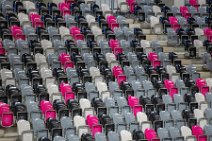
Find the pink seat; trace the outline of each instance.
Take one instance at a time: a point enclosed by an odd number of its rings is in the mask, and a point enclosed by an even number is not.
[[[80,34],[80,28],[73,26],[70,28],[70,34],[74,35],[75,34]]]
[[[121,47],[118,47],[114,48],[113,54],[117,55],[118,54],[123,53],[123,49]]]
[[[197,141],[207,141],[207,137],[205,138],[203,129],[199,126],[198,125],[194,125],[193,127],[192,125],[192,135],[194,135],[196,137]]]
[[[178,22],[178,19],[176,17],[170,16],[169,18],[169,22],[171,26],[175,31],[180,28],[180,26]]]
[[[205,97],[206,95],[210,90],[211,89],[207,86],[203,86],[204,87],[201,87],[200,91]]]
[[[71,100],[69,99],[74,100],[75,98],[75,93],[70,91],[66,91],[68,92],[65,92],[64,98],[66,103],[69,101],[67,100]]]
[[[148,128],[145,130],[145,137],[148,141],[152,141],[150,140],[157,138],[157,134],[154,129]]]
[[[53,106],[51,102],[50,101],[42,100],[40,103],[40,108],[43,114],[44,114],[45,120],[47,120],[49,118],[54,118],[55,120],[56,116],[56,112],[53,108]]]
[[[59,9],[63,15],[64,17],[66,14],[70,15],[71,13],[69,6],[70,8],[70,4],[68,3],[59,3]]]
[[[154,68],[158,68],[156,67],[161,66],[161,61],[159,60],[155,60],[155,62],[154,60],[152,64]]]
[[[119,85],[124,81],[125,82],[127,78],[126,75],[118,75],[117,81]]]
[[[138,112],[142,112],[143,110],[142,105],[135,105],[133,108],[133,112],[134,116],[136,116]]]
[[[191,14],[189,12],[187,7],[185,6],[181,6],[180,9],[180,11],[183,17],[187,18],[186,19],[191,17]]]
[[[3,45],[1,41],[0,43],[0,55],[5,55],[6,51],[5,50],[3,47]]]
[[[44,115],[45,119],[45,121],[50,118],[55,119],[56,119],[56,111],[52,109],[51,110],[47,110]]]
[[[66,71],[66,69],[69,68],[74,68],[74,63],[71,61],[66,61],[63,67],[64,67],[65,73]]]
[[[135,0],[127,0],[127,2],[130,8],[130,12],[133,13],[134,13],[134,10]]]
[[[170,80],[164,80],[164,84],[165,86],[168,90],[172,88],[174,88],[174,82]]]
[[[204,33],[205,37],[206,36],[209,41],[212,41],[212,29],[210,28],[205,28],[203,29]]]
[[[197,10],[199,6],[198,0],[189,0],[190,5],[196,8]]]
[[[174,88],[169,89],[169,94],[173,100],[175,94],[178,94],[178,89],[174,87]]]
[[[51,102],[50,101],[42,100],[40,103],[40,108],[43,113],[44,113],[48,110],[53,110],[53,106]]]
[[[62,82],[59,87],[63,97],[64,95],[65,97],[65,93],[70,92],[72,92],[72,87],[67,83]]]
[[[119,77],[117,76],[124,74],[124,73],[123,69],[119,66],[114,66],[112,70],[113,71],[113,75],[117,78]]]
[[[36,23],[37,22],[41,22],[41,16],[39,14],[35,13],[30,13],[29,17],[31,22],[32,22],[32,26],[35,27]]]
[[[101,133],[103,129],[102,125],[98,124],[99,125],[93,125],[92,130],[92,135],[94,138],[96,133]]]
[[[196,86],[200,89],[202,87],[207,85],[206,81],[204,79],[200,78],[199,77],[196,81]]]
[[[97,117],[93,115],[87,115],[86,120],[87,125],[89,125],[89,126],[92,130],[92,126],[95,125],[99,124],[99,121]]]
[[[66,64],[64,63],[70,61],[71,61],[70,56],[70,55],[66,53],[62,53],[59,55],[59,59],[62,65]]]
[[[107,22],[109,25],[113,23],[118,23],[115,21],[117,21],[116,17],[112,15],[108,16],[107,17]]]
[[[1,102],[0,103],[0,116],[1,126],[4,127],[11,127],[13,124],[14,118],[13,120],[14,116],[13,114],[10,110],[10,106],[8,104]]]
[[[111,48],[113,52],[115,48],[120,47],[119,40],[114,39],[110,39],[109,44],[109,45]]]
[[[158,55],[154,52],[150,52],[148,55],[148,59],[152,62],[156,60],[158,60]]]
[[[132,96],[128,96],[128,105],[132,108],[137,105],[139,105],[139,99],[136,97]]]

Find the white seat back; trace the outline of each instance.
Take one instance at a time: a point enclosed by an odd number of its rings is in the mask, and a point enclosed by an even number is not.
[[[121,141],[127,141],[132,140],[132,135],[129,131],[125,130],[122,130],[120,133]]]

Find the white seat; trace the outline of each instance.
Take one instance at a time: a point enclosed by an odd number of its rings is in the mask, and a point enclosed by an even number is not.
[[[84,113],[84,116],[87,117],[87,115],[93,115],[94,113],[94,111],[92,110],[86,110],[85,112],[85,109],[92,108],[91,105],[90,101],[88,99],[82,98],[81,98],[79,102],[81,108]]]
[[[161,13],[161,8],[159,6],[155,5],[154,6],[153,4],[152,9],[155,14],[156,17],[157,15],[157,14]]]
[[[62,38],[67,35],[70,35],[69,29],[66,27],[62,26],[59,28],[59,32],[62,37]]]
[[[48,40],[44,39],[45,40],[41,40],[41,45],[44,50],[48,48],[52,48],[52,42]]]
[[[91,29],[91,30],[95,36],[103,35],[102,34],[102,32],[101,28],[100,28],[96,26],[92,26]]]
[[[204,115],[203,111],[202,111],[198,109],[194,109],[194,115],[197,119],[198,120],[202,118],[204,118]]]
[[[90,108],[91,106],[91,104],[89,100],[84,98],[81,98],[79,102],[80,104],[81,109],[82,107],[83,112],[85,108]]]
[[[109,5],[104,3],[105,4],[101,4],[101,7],[104,14],[105,14],[105,12],[111,11]]]
[[[194,47],[199,48],[203,47],[203,42],[200,40],[194,40]]]
[[[140,41],[141,47],[145,48],[150,47],[150,42],[146,40],[142,40]]]
[[[166,68],[167,73],[170,75],[173,75],[171,74],[176,73],[176,68],[175,67],[171,65],[167,65]]]
[[[140,125],[141,125],[142,122],[147,121],[148,121],[147,115],[143,112],[139,112],[136,114],[136,118]]]
[[[116,58],[114,54],[112,53],[106,53],[106,59],[108,63],[111,63],[112,61],[116,61]]]
[[[88,14],[85,16],[86,20],[89,24],[89,26],[91,22],[95,22],[95,17],[89,14]]]
[[[40,73],[43,80],[45,83],[46,78],[48,78],[53,77],[52,72],[50,69],[46,68],[40,68]],[[46,83],[53,83],[55,82],[49,81]]]
[[[55,93],[59,93],[59,90],[58,85],[50,83],[48,84],[47,85],[47,90],[50,96]]]
[[[18,18],[20,22],[21,26],[23,22],[29,22],[29,18],[27,14],[22,13],[18,13]]]
[[[23,4],[27,11],[29,13],[31,10],[36,11],[36,8],[34,3],[30,1],[23,1]]]
[[[39,53],[35,54],[35,61],[40,68],[44,67],[42,68],[48,68],[48,63],[47,65],[46,57],[42,54]]]
[[[90,73],[93,78],[98,77],[96,76],[100,76],[100,70],[98,68],[94,67],[90,67],[89,70]]]
[[[132,140],[132,135],[129,131],[125,130],[121,130],[120,133],[121,141],[127,141]]]
[[[198,4],[201,5],[205,5],[206,4],[206,0],[198,0]]]
[[[80,128],[80,129],[79,131],[79,127],[83,127],[84,126],[85,127],[86,126],[86,122],[84,117],[76,115],[76,117],[75,115],[73,119],[74,123],[74,127],[75,125],[77,132],[78,130],[78,135],[80,138],[83,133],[88,133],[89,132],[88,128]]]
[[[204,34],[203,29],[199,28],[195,28],[195,34],[198,36],[203,36]]]
[[[205,96],[201,93],[196,93],[195,96],[195,98],[198,103],[205,102]]]
[[[24,120],[19,120],[17,123],[17,127],[19,137],[20,136],[22,141],[33,141],[33,136],[32,132],[28,132],[31,130],[29,121]]]
[[[192,136],[192,133],[190,128],[186,126],[183,126],[180,128],[181,134],[184,138],[185,140],[188,136]]]
[[[212,88],[212,78],[206,78],[207,87],[208,85],[210,88],[210,92]]]
[[[9,78],[13,78],[13,74],[11,70],[5,69],[4,68],[0,70],[1,77],[3,82],[7,79]]]
[[[77,116],[79,115],[75,116],[74,117],[74,125],[76,128],[77,129],[79,128],[77,127],[84,126],[86,125],[85,118],[81,116]]]
[[[107,84],[103,82],[98,81],[100,82],[96,83],[97,89],[98,90],[100,95],[101,95],[102,100],[104,101],[105,99],[110,97],[110,92],[108,91]]]

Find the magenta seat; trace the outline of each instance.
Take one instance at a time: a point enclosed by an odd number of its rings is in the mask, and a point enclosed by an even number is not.
[[[111,48],[113,52],[115,48],[120,47],[119,40],[111,39],[110,38],[109,45]]]
[[[11,127],[13,125],[14,117],[13,113],[10,111],[10,106],[8,104],[1,102],[0,103],[0,116],[1,126],[4,127]]]
[[[135,105],[133,108],[133,112],[134,116],[136,116],[138,112],[142,112],[143,110],[142,105]]]
[[[59,87],[63,97],[64,95],[65,97],[65,93],[70,92],[72,92],[72,87],[67,83],[61,82],[63,83],[60,83]]]
[[[119,66],[114,66],[112,70],[113,70],[113,76],[114,74],[115,78],[118,78],[119,75],[124,74],[124,73],[123,69]]]
[[[165,86],[168,90],[172,88],[174,88],[174,82],[170,80],[164,80],[164,84]]]
[[[42,100],[40,103],[40,108],[42,112],[44,115],[45,121],[50,118],[56,119],[56,112],[53,108],[53,106],[51,102],[50,101]]]
[[[134,10],[135,0],[127,0],[128,6],[129,4],[130,12],[133,13],[134,13]]]
[[[197,141],[203,141],[207,141],[207,137],[206,140],[204,139],[206,138],[201,136],[204,136],[204,132],[202,128],[200,126],[196,125],[195,125],[193,126],[192,127],[192,135],[194,135],[196,137]]]
[[[70,56],[70,55],[66,53],[62,53],[59,55],[59,59],[62,65],[66,64],[65,63],[65,62],[70,61],[71,61]]]
[[[157,138],[157,134],[154,129],[148,128],[145,130],[145,137],[148,141],[152,141],[150,140]]]
[[[126,75],[118,75],[117,81],[119,85],[124,81],[125,82],[127,78]]]
[[[180,28],[180,26],[178,22],[178,19],[176,17],[172,16],[169,17],[169,22],[171,26],[175,31]]]
[[[191,17],[191,13],[190,15],[188,8],[185,6],[181,6],[180,9],[180,11],[183,17],[187,18],[186,19]]]
[[[97,117],[93,115],[88,115],[86,118],[86,122],[89,127],[90,127],[92,134],[93,138],[97,132],[102,132],[102,125],[99,124],[99,121]]]
[[[66,14],[70,15],[71,13],[69,6],[70,8],[70,4],[68,3],[66,3],[62,2],[64,3],[59,3],[59,9],[62,13],[63,16],[68,15]]]
[[[65,92],[64,98],[66,103],[69,101],[67,100],[71,100],[69,99],[74,100],[75,98],[75,93],[71,91],[66,91],[68,92]]]
[[[189,0],[190,5],[196,8],[197,10],[199,6],[198,0]]]
[[[128,105],[132,108],[137,105],[139,105],[139,99],[136,97],[132,96],[128,96]]]
[[[178,94],[178,89],[174,87],[170,89],[169,90],[169,94],[173,100],[175,94]]]
[[[207,85],[206,81],[204,79],[200,78],[199,77],[196,81],[196,86],[200,89],[202,87]]]

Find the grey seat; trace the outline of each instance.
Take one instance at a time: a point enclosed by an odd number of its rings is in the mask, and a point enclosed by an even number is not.
[[[108,133],[108,141],[119,141],[119,137],[118,133],[111,131]]]
[[[107,141],[106,136],[104,133],[96,133],[95,136],[95,141]]]
[[[56,68],[60,68],[61,66],[61,64],[58,59],[58,55],[54,54],[48,54],[47,59],[47,63],[48,61],[49,66],[51,66],[51,68],[54,68],[52,69]]]
[[[67,68],[66,70],[68,81],[69,79],[70,85],[73,85],[73,83],[79,82],[79,79],[76,69],[72,68]]]
[[[65,129],[70,128],[74,126],[71,118],[69,117],[63,116],[60,120],[62,129]]]
[[[209,119],[212,119],[212,109],[210,108],[206,108],[204,112],[205,117]]]
[[[170,127],[169,129],[169,133],[172,138],[176,138],[181,136],[180,133],[179,129],[174,127]]]
[[[77,135],[71,134],[67,134],[66,137],[68,140],[69,141],[80,141],[79,137]]]
[[[96,67],[96,63],[95,62],[92,54],[88,53],[84,53],[83,56],[83,58],[88,68],[92,67]]]
[[[21,56],[26,53],[26,54],[30,54],[30,49],[29,49],[27,41],[26,41],[19,39],[17,40],[16,41],[16,46],[18,47],[18,51],[19,51]]]
[[[127,53],[132,52],[132,47],[130,45],[130,41],[128,40],[120,40],[120,44],[123,50],[124,54],[129,54]]]
[[[53,140],[54,141],[67,141],[66,138],[59,136],[55,136]]]
[[[114,32],[116,36],[117,39],[120,40],[124,40],[125,38],[125,36],[123,30],[120,28],[114,28]]]
[[[212,136],[212,125],[205,125],[204,127],[204,131],[207,136]]]
[[[168,44],[173,45],[178,45],[179,43],[179,38],[175,31],[173,29],[169,28],[167,30],[168,40]]]
[[[134,67],[139,65],[139,62],[136,54],[132,52],[129,51],[127,54],[128,59],[132,66],[134,69]]]
[[[38,139],[41,137],[48,137],[48,130],[46,130],[45,125],[43,120],[39,118],[36,118],[32,120],[32,123],[34,134]]]
[[[169,133],[167,129],[165,128],[158,128],[157,131],[158,136],[161,140],[165,138],[169,138]]]
[[[150,43],[150,47],[152,47],[156,53],[163,52],[163,50],[161,46],[159,41],[153,41]]]
[[[135,73],[137,76],[138,80],[142,83],[144,82],[142,81],[148,80],[148,76],[145,72],[144,68],[141,66],[135,66],[134,69]]]

